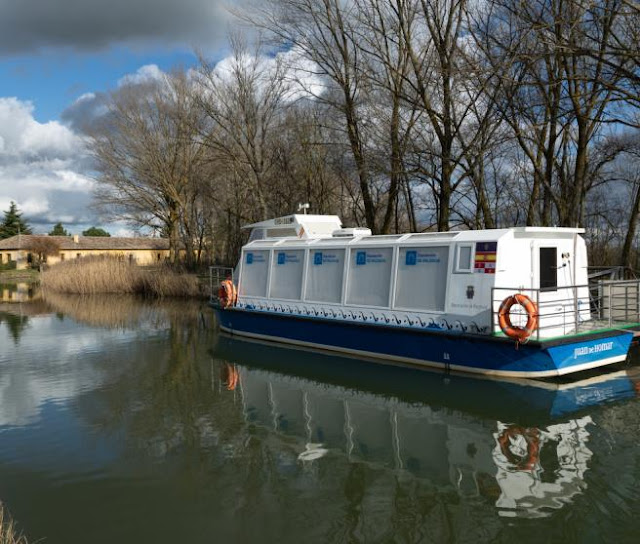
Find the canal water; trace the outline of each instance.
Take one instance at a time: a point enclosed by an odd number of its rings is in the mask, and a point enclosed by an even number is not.
[[[640,368],[632,361],[605,375],[594,374],[561,383],[492,381],[395,367],[237,340],[217,333],[212,312],[203,304],[180,301],[150,303],[130,298],[33,297],[15,295],[0,303],[0,500],[32,542],[60,543],[359,542],[506,542],[637,542],[640,529]]]

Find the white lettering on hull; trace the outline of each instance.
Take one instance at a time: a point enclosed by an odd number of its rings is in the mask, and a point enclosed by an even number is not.
[[[593,345],[595,346],[587,346],[574,349],[574,359],[583,356],[602,352],[609,351],[613,349],[613,342],[604,342],[604,343]]]

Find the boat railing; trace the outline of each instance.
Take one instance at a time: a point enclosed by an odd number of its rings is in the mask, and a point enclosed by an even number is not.
[[[640,323],[640,278],[631,280],[602,280],[590,285],[574,285],[550,289],[493,287],[492,292],[492,331],[496,334],[502,333],[499,323],[499,312],[502,302],[508,297],[517,293],[525,294],[535,305],[536,311],[537,326],[530,338],[538,340],[552,337],[618,327],[629,326]],[[513,326],[524,328],[529,317],[525,309],[517,304],[511,307],[510,316]]]
[[[218,300],[218,290],[220,286],[222,281],[226,279],[232,278],[233,274],[233,268],[229,267],[217,266],[211,266],[209,269],[210,301],[214,302]]]

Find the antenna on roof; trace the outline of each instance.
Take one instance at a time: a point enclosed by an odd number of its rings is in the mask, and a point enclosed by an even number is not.
[[[301,209],[306,216],[307,213],[307,209],[311,208],[309,203],[299,203],[298,206],[298,211],[301,211]]]

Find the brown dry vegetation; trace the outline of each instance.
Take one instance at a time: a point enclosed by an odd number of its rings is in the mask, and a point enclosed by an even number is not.
[[[40,279],[44,290],[60,293],[88,295],[99,294],[138,294],[154,297],[200,297],[205,294],[196,275],[178,272],[168,266],[162,266],[151,269],[141,268],[124,260],[111,257],[88,257],[61,263],[44,271]]]
[[[0,502],[0,544],[28,544],[26,537],[19,533],[16,528],[16,524],[9,514],[5,512],[3,505]]]
[[[99,294],[87,296],[68,294],[63,294],[47,291],[45,297],[48,312],[55,311],[71,318],[80,323],[108,328],[118,328],[122,329],[134,327],[143,320],[159,328],[168,328],[171,322],[181,319],[189,321],[195,321],[201,318],[201,306],[197,303],[186,303],[181,300],[174,299],[156,300],[141,300],[137,297]]]

